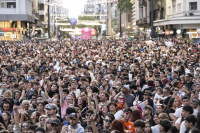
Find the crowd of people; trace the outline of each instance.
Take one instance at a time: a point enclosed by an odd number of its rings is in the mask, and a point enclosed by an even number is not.
[[[181,40],[173,38],[150,41],[140,40],[129,41],[127,40],[112,40],[108,39],[96,40],[73,40],[43,41],[33,40],[24,42],[20,41],[0,41],[0,133],[200,133],[200,63],[199,65],[200,58],[199,54],[200,50],[200,45],[193,42],[188,42],[187,39]],[[172,44],[166,46],[166,42]]]

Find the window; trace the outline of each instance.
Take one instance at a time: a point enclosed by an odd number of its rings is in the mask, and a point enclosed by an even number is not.
[[[197,10],[197,2],[190,2],[190,10]]]
[[[0,8],[16,8],[16,0],[8,0],[10,1],[6,0],[0,0]]]

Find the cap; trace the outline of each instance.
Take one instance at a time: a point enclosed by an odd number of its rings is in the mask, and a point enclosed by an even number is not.
[[[129,85],[124,85],[122,86],[129,90],[129,88],[130,90]]]
[[[57,109],[57,106],[55,104],[51,104],[45,107],[47,109]]]
[[[61,124],[61,121],[59,119],[55,119],[51,121],[52,122],[50,123]]]
[[[76,113],[71,113],[69,116],[69,118],[73,118],[77,119],[77,117]]]
[[[150,90],[144,90],[144,93],[142,94],[152,96],[152,91]]]
[[[131,111],[132,113],[132,111],[129,107],[125,109],[124,108],[124,112]]]

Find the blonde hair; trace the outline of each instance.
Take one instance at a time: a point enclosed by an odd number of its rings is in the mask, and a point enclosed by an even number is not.
[[[158,115],[159,119],[164,119],[169,120],[169,116],[165,113],[161,113]]]
[[[7,93],[10,97],[11,99],[12,96],[12,94],[11,90],[7,90],[4,94],[4,98]]]
[[[98,81],[96,80],[91,81],[94,82],[95,82],[96,85],[98,85]]]

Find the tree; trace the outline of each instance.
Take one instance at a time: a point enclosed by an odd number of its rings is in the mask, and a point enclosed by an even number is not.
[[[118,0],[118,5],[117,6],[119,10],[123,13],[124,13],[132,9],[133,4],[129,1],[131,0]]]

